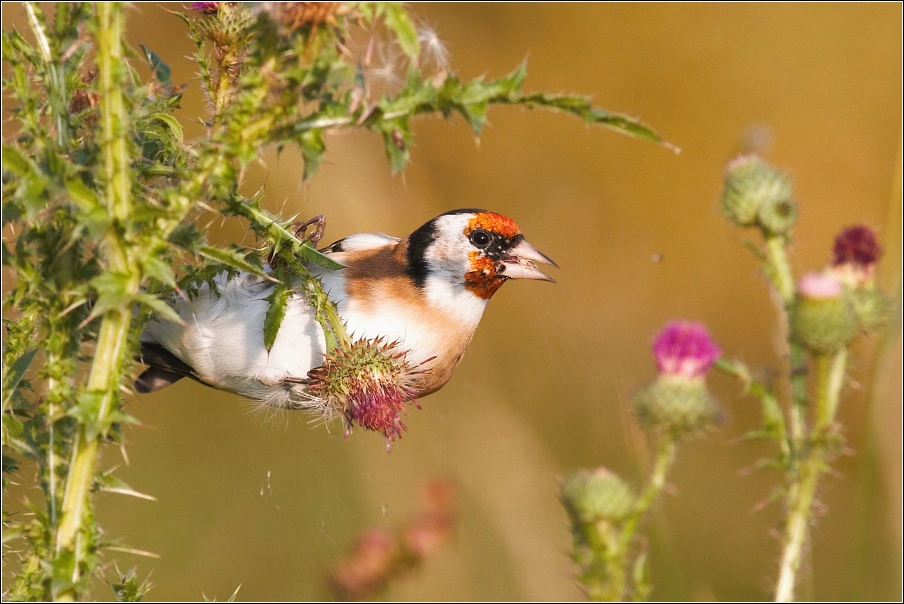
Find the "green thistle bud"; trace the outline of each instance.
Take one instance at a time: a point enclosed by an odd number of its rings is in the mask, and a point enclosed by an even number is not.
[[[766,230],[774,234],[788,234],[791,230],[796,222],[798,215],[798,209],[796,203],[791,199],[790,194],[786,197],[776,196],[765,199],[759,209],[758,214],[758,220],[760,225]]]
[[[662,374],[655,380],[639,388],[634,395],[635,412],[639,420],[645,427],[665,430],[678,437],[701,432],[714,425],[719,417],[719,408],[710,394],[703,378],[688,379],[678,376]]]
[[[633,488],[619,477],[607,469],[601,467],[594,470],[579,470],[568,477],[562,485],[561,497],[572,519],[575,524],[594,523],[601,521],[618,522],[627,517],[632,511],[636,497]]]
[[[792,338],[815,354],[830,354],[847,345],[857,333],[859,321],[849,296],[845,295],[844,289],[838,281],[828,274],[810,273],[802,278],[798,287],[799,293],[790,313],[790,329]]]
[[[792,225],[797,212],[792,199],[792,182],[788,175],[774,168],[755,155],[745,155],[737,158],[727,165],[721,204],[722,210],[729,220],[739,226],[754,226],[761,223],[764,215],[769,222],[778,226],[787,222],[787,218],[776,220],[777,215],[787,212],[788,207],[792,208]],[[774,232],[785,232],[783,229]],[[768,204],[768,209],[762,209]]]

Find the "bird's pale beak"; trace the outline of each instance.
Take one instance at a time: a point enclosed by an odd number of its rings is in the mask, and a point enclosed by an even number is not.
[[[555,282],[555,280],[542,272],[536,267],[535,263],[546,264],[558,268],[556,263],[531,245],[526,240],[522,239],[519,243],[509,250],[508,257],[502,260],[497,270],[498,274],[511,279],[529,279]]]

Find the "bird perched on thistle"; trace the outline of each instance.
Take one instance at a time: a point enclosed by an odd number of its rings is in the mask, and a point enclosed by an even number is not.
[[[461,209],[439,215],[403,239],[380,234],[358,234],[346,237],[320,251],[345,267],[338,270],[311,266],[335,306],[351,340],[347,346],[328,352],[323,331],[307,298],[297,291],[290,296],[282,323],[269,351],[264,342],[264,325],[274,284],[260,276],[243,273],[228,279],[224,274],[193,299],[177,299],[172,302],[183,323],[160,319],[149,323],[142,337],[142,360],[150,367],[134,382],[137,392],[154,392],[184,377],[276,407],[319,410],[329,417],[338,413],[345,419],[347,431],[354,424],[385,433],[387,445],[405,429],[398,416],[406,404],[437,390],[447,383],[469,344],[490,298],[509,279],[551,280],[534,263],[558,266],[526,241],[515,222],[500,214],[476,209]]]

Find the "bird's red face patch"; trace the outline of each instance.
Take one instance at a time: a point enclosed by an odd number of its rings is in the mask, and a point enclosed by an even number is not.
[[[465,275],[465,287],[477,296],[489,300],[507,279],[497,273],[497,261],[477,251],[469,251],[470,269]],[[479,229],[487,232],[506,240],[510,240],[520,234],[520,230],[513,220],[503,215],[491,212],[482,212],[475,215],[468,223],[464,231],[465,236],[469,237]]]
[[[475,215],[469,222],[464,233],[467,237],[476,229],[481,228],[487,231],[498,234],[507,239],[510,239],[516,235],[520,234],[520,230],[513,220],[503,215],[491,212],[482,212]]]
[[[482,256],[477,251],[471,251],[469,255],[471,270],[465,274],[465,287],[477,296],[484,299],[490,299],[493,295],[501,286],[505,282],[505,278],[497,274],[496,269],[496,264],[492,259]]]

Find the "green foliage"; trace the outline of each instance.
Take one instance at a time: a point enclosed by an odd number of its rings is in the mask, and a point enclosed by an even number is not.
[[[110,584],[111,589],[117,602],[139,602],[153,586],[147,578],[139,582],[137,575],[137,568],[133,567],[126,574],[121,576],[120,581]]]
[[[121,425],[136,421],[120,410],[121,391],[130,387],[139,333],[151,317],[180,320],[168,302],[175,294],[193,296],[222,273],[249,272],[276,282],[264,334],[268,347],[274,343],[291,293],[304,295],[315,310],[331,350],[349,343],[340,318],[316,277],[317,267],[342,268],[295,234],[290,223],[260,207],[262,194],[247,199],[237,194],[244,168],[269,145],[296,145],[305,161],[303,179],[312,179],[327,154],[330,133],[361,127],[382,137],[392,173],[402,171],[411,160],[412,119],[425,114],[458,115],[480,136],[491,104],[514,104],[562,111],[636,137],[662,143],[656,133],[638,121],[593,107],[585,97],[522,92],[526,65],[499,79],[467,81],[422,59],[418,31],[400,3],[358,3],[339,5],[218,3],[213,10],[179,15],[195,45],[198,79],[210,108],[204,135],[188,142],[175,114],[186,86],[175,82],[166,57],[143,45],[137,51],[124,46],[122,4],[57,3],[51,17],[31,2],[26,10],[34,44],[16,31],[2,31],[3,87],[11,118],[4,133],[2,160],[2,224],[12,236],[3,243],[2,263],[16,278],[4,297],[4,328],[2,418],[4,490],[9,476],[36,476],[42,503],[23,502],[35,512],[29,521],[4,515],[4,537],[16,545],[4,551],[4,560],[17,559],[18,571],[7,594],[11,601],[83,597],[104,553],[91,507],[91,493],[98,488],[129,495],[137,493],[96,468],[97,452],[105,442],[121,442]],[[354,36],[369,38],[371,47],[398,45],[405,57],[395,68],[406,75],[399,88],[378,81],[370,67],[370,53],[352,54],[343,42]],[[255,248],[212,245],[199,225],[216,214],[239,219],[259,238]],[[119,601],[138,601],[149,589],[131,570],[110,586]],[[143,82],[132,64],[145,61],[152,76]]]

